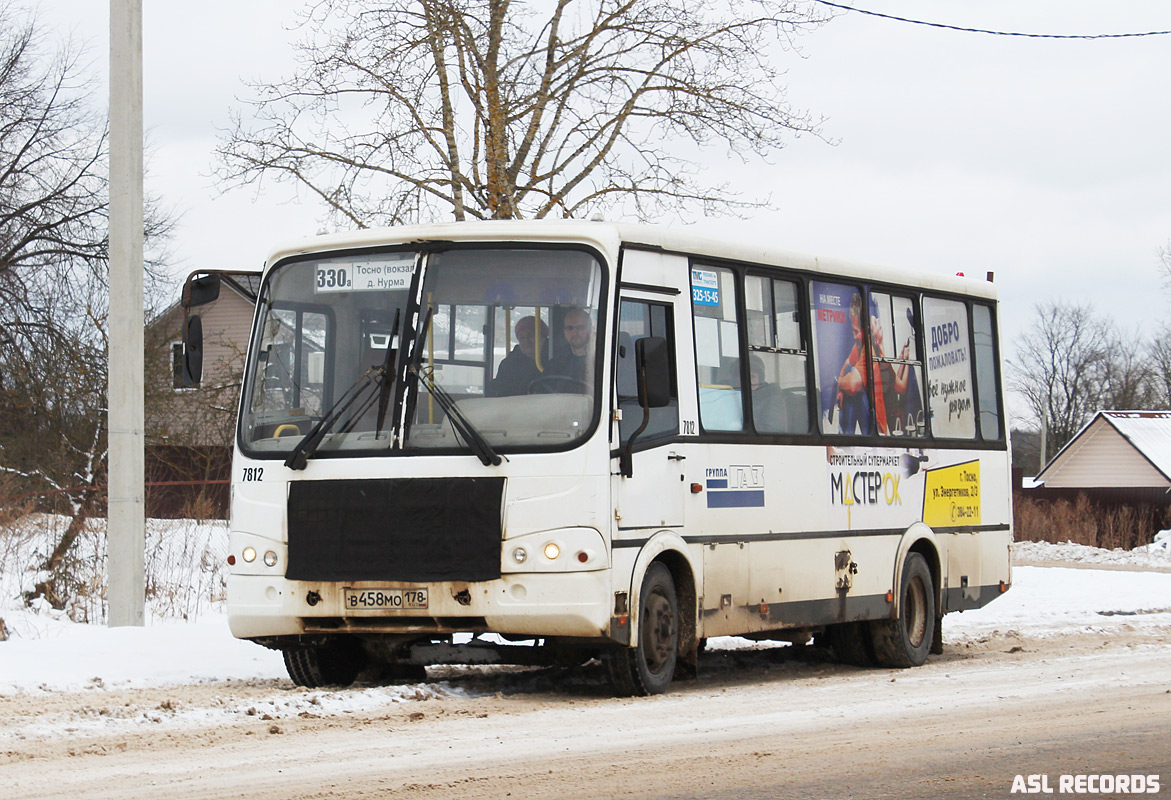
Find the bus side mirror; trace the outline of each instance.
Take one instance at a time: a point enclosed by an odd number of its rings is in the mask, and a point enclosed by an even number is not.
[[[197,272],[190,275],[184,287],[182,302],[184,309],[188,309],[208,304],[219,298],[221,279],[218,274],[210,274],[196,278]]]
[[[189,314],[190,310],[213,302],[219,298],[222,277],[217,273],[203,274],[197,270],[188,276],[183,288],[181,303],[184,314],[183,338],[181,362],[177,367],[175,386],[190,388],[199,386],[202,378],[203,354],[203,337],[201,316]]]
[[[201,316],[195,315],[188,318],[183,333],[183,346],[180,381],[180,385],[184,387],[197,387],[201,383],[203,360],[203,338]]]
[[[645,337],[638,339],[635,343],[637,378],[639,404],[645,408],[661,408],[670,405],[671,397],[670,354],[666,339],[662,337]]]

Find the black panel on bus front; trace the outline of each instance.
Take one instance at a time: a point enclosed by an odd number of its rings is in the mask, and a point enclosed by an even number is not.
[[[293,580],[328,581],[480,581],[500,578],[501,510],[504,478],[418,478],[314,481],[300,481],[290,484],[288,504],[288,562],[286,577]]]

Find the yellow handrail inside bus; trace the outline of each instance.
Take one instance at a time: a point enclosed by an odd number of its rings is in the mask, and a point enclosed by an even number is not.
[[[433,310],[428,319],[428,328],[427,332],[428,346],[428,366],[434,381],[434,339],[433,334],[434,314],[432,304],[432,296],[429,292],[428,299],[428,308]],[[434,397],[432,393],[428,392],[428,424],[434,424]]]

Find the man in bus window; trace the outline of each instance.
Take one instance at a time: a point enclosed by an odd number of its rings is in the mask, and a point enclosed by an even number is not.
[[[547,359],[548,349],[548,327],[543,321],[539,321],[540,335],[540,345],[538,349],[538,320],[532,316],[525,316],[515,324],[516,345],[500,364],[495,378],[488,387],[486,394],[493,397],[517,395],[527,393],[532,382],[543,375],[545,364],[538,364],[538,356],[542,362]]]
[[[588,313],[580,309],[572,309],[565,314],[562,327],[566,345],[558,355],[549,361],[547,375],[562,378],[547,391],[589,393],[592,389],[591,377],[592,365],[593,323]]]
[[[779,387],[775,384],[767,381],[764,361],[758,354],[752,354],[750,358],[750,381],[753,416],[756,430],[763,432],[783,432],[787,423],[784,404]]]

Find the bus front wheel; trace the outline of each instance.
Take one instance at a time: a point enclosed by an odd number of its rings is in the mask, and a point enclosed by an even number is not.
[[[345,638],[330,641],[324,644],[312,646],[293,646],[284,648],[282,652],[288,674],[296,685],[308,688],[315,688],[327,686],[348,686],[352,684],[368,660],[360,643],[356,639]]]
[[[899,610],[895,618],[871,622],[875,656],[881,665],[889,667],[910,667],[922,665],[930,652],[936,627],[935,623],[936,607],[932,576],[926,561],[921,554],[912,552],[907,557],[902,571]]]
[[[639,602],[638,633],[636,646],[615,648],[606,652],[604,660],[614,689],[619,694],[630,696],[643,696],[666,692],[673,678],[679,647],[680,621],[677,596],[673,579],[667,567],[660,563],[654,563],[648,569],[643,579]]]

